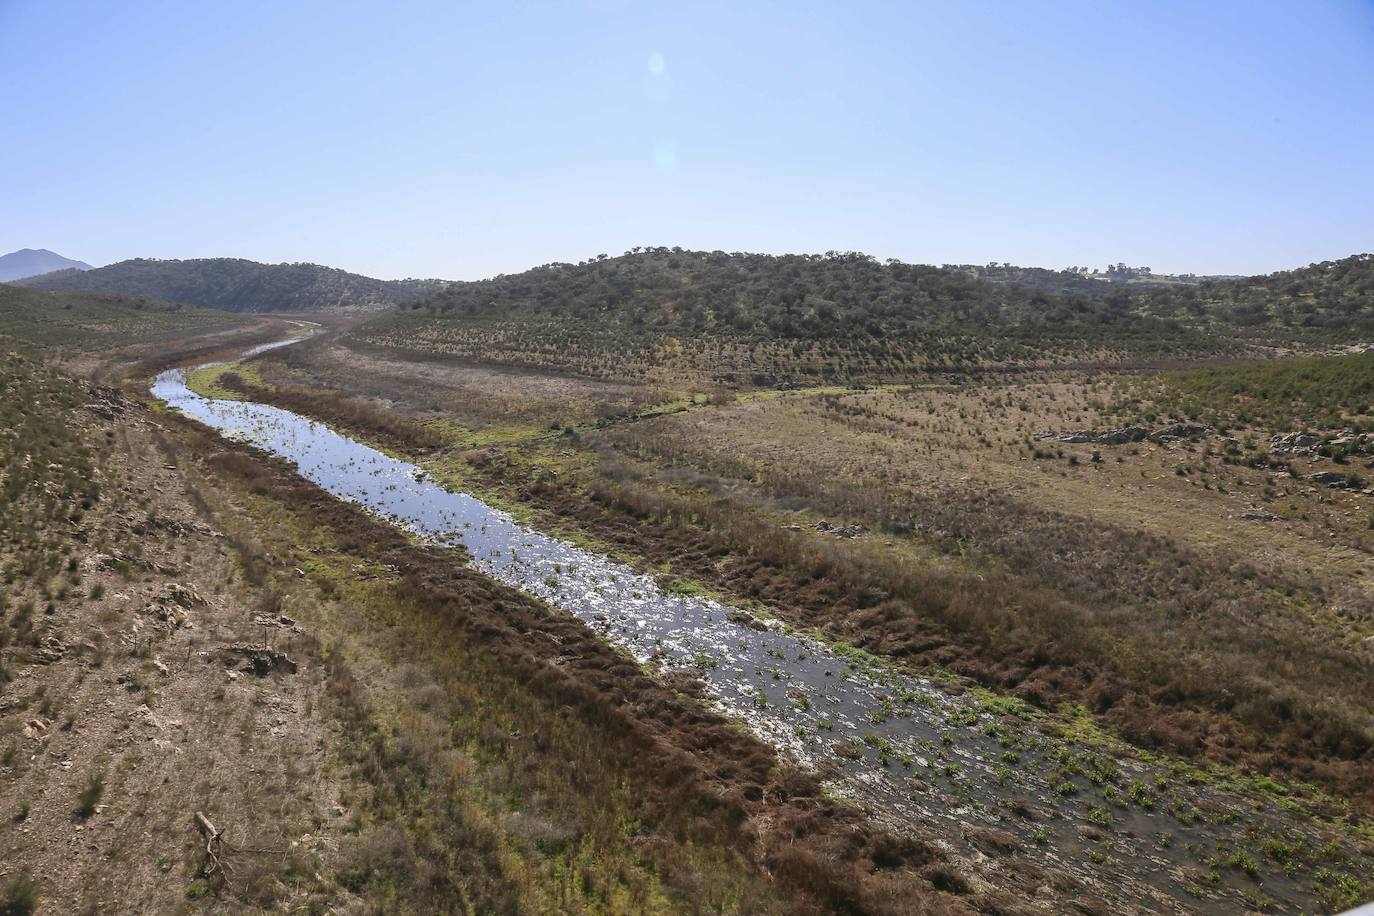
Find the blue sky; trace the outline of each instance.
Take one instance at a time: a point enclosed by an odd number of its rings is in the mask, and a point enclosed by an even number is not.
[[[135,256],[309,260],[380,276],[474,278],[644,245],[779,252],[853,250],[925,263],[1005,261],[1055,267],[1122,260],[1174,272],[1255,273],[1374,249],[1374,2],[1322,2],[686,3],[253,2],[0,0],[0,250],[44,246],[98,264]]]

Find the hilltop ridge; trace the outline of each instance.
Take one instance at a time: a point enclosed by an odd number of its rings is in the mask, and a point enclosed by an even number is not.
[[[20,285],[49,289],[78,290],[145,297],[237,312],[287,312],[380,310],[412,302],[442,289],[446,281],[410,279],[387,281],[311,263],[266,264],[239,258],[168,260],[143,258],[127,260],[92,270],[64,270],[24,280]]]

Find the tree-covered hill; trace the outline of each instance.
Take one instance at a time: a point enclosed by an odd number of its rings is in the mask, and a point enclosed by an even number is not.
[[[1248,340],[1328,339],[1363,334],[1374,317],[1374,261],[1365,255],[1254,279],[1150,278],[1128,273],[1105,282],[1071,271],[1040,271],[1003,265],[938,267],[879,260],[856,252],[780,256],[651,248],[574,264],[552,263],[518,274],[449,285],[434,295],[361,326],[352,338],[385,347],[606,376],[632,376],[669,365],[723,382],[747,378],[781,381],[878,379],[902,376],[919,367],[1175,355],[1227,351]]]
[[[1177,324],[1204,329],[1292,328],[1361,329],[1374,323],[1374,255],[1363,254],[1263,276],[1233,279],[1099,281],[1072,272],[1001,266],[948,265],[941,267],[880,260],[858,253],[778,256],[654,248],[572,264],[555,263],[482,281],[452,284],[411,308],[424,315],[452,319],[565,318],[607,320],[673,332],[710,332],[793,338],[907,335],[954,329],[1079,329],[1090,338],[1103,328],[1154,331]]]
[[[97,291],[186,303],[233,312],[289,312],[379,310],[411,302],[442,289],[444,280],[412,280],[386,281],[308,263],[267,264],[241,259],[213,258],[185,260],[134,259],[87,271],[65,270],[20,281],[20,285],[51,289]]]
[[[1296,331],[1369,333],[1374,330],[1374,254],[1365,253],[1266,275],[1229,280],[1204,282],[1198,285],[1152,289],[1135,297],[1154,314],[1169,315],[1190,322],[1208,321],[1214,325],[1239,329],[1279,329]]]
[[[453,284],[430,298],[368,322],[353,333],[352,340],[388,348],[613,378],[644,378],[646,373],[681,382],[762,385],[867,382],[905,378],[926,368],[1033,361],[1062,362],[1085,355],[1216,352],[1225,342],[1142,308],[1130,295],[1055,294],[1017,283],[987,281],[963,269],[880,261],[857,252],[780,256],[651,248],[574,264],[556,263],[483,281]]]
[[[716,332],[768,337],[888,336],[954,328],[1057,326],[1067,324],[1120,325],[1154,324],[1151,314],[1137,310],[1129,298],[1047,293],[1029,283],[984,280],[969,269],[884,262],[858,252],[779,256],[655,248],[573,264],[556,263],[483,281],[454,284],[412,308],[424,314],[451,319],[548,317],[614,321],[673,332]]]

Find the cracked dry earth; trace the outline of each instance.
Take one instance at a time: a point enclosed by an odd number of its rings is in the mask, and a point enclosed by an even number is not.
[[[334,847],[343,819],[339,784],[329,774],[330,725],[322,709],[323,676],[311,635],[282,613],[278,596],[243,581],[222,531],[158,444],[162,434],[155,421],[141,417],[101,418],[91,415],[84,439],[103,442],[95,464],[103,498],[63,532],[71,553],[50,585],[11,581],[5,589],[12,610],[31,602],[37,646],[10,645],[5,658],[10,681],[0,688],[0,883],[22,871],[40,883],[40,912],[173,912],[212,891],[203,875],[205,842],[193,817],[202,811],[223,834],[229,877],[242,904],[309,900],[318,856]],[[300,660],[295,673],[281,658]]]

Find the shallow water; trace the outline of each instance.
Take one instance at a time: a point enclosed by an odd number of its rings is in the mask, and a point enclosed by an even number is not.
[[[1177,867],[1196,860],[1176,848],[1164,853],[1151,842],[1163,831],[1212,846],[1236,833],[1207,823],[1184,827],[1162,811],[1128,807],[1113,813],[1114,826],[1125,833],[1112,859],[1089,866],[1083,855],[1091,845],[1080,836],[1081,817],[1065,816],[1066,809],[1086,809],[1086,801],[1065,799],[1064,781],[1087,793],[1095,791],[1088,774],[1054,771],[1065,747],[973,696],[953,696],[931,680],[915,677],[705,598],[672,593],[625,565],[516,524],[510,515],[463,493],[450,492],[430,481],[418,466],[393,458],[290,411],[251,402],[206,399],[187,388],[183,369],[160,373],[151,389],[156,398],[225,434],[294,463],[299,473],[319,486],[433,542],[464,547],[480,571],[578,617],[639,661],[654,667],[692,669],[719,709],[806,767],[829,767],[831,789],[853,800],[890,827],[939,827],[952,834],[979,824],[1010,830],[1050,862],[1111,893],[1111,887],[1136,899],[1178,900]],[[1160,771],[1132,760],[1115,761],[1125,784]],[[292,343],[294,339],[257,347],[244,356]],[[1009,816],[1016,807],[1033,809],[1034,818]]]

